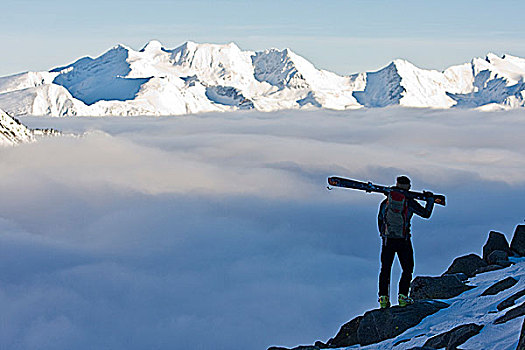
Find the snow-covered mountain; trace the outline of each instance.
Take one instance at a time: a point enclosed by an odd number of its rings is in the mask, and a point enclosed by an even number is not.
[[[378,71],[345,76],[318,69],[305,59],[288,49],[281,50],[271,49],[259,52],[244,51],[232,43],[226,45],[186,43],[174,49],[166,49],[157,41],[152,41],[138,51],[119,44],[97,58],[84,57],[69,65],[53,69],[47,72],[28,72],[0,78],[0,107],[13,115],[39,115],[62,116],[85,115],[95,116],[114,115],[176,115],[193,113],[242,109],[254,109],[264,111],[301,108],[326,108],[340,110],[367,107],[383,107],[391,105],[438,108],[458,107],[492,109],[497,108],[517,108],[525,106],[525,59],[506,55],[501,58],[492,54],[483,59],[477,58],[466,64],[451,67],[442,72],[421,69],[404,60],[396,60]]]
[[[34,137],[32,131],[23,125],[17,120],[11,117],[6,113],[0,109],[0,146],[12,145],[24,142],[30,142],[34,140]]]

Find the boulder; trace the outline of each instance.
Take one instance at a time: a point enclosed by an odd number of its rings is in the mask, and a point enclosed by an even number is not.
[[[337,335],[333,338],[328,341],[328,347],[338,347],[349,346],[359,344],[359,340],[357,334],[359,326],[363,316],[359,316],[344,324],[341,328]]]
[[[473,286],[469,286],[464,283],[455,275],[444,275],[440,277],[435,277],[417,276],[412,282],[410,295],[415,300],[442,299],[447,299],[452,298],[470,289],[474,288]]]
[[[324,349],[328,348],[328,345],[320,341],[316,341],[314,344],[314,346],[318,347],[320,349]]]
[[[510,248],[506,238],[502,233],[491,231],[489,235],[488,239],[486,243],[483,247],[483,260],[490,264],[489,260],[489,256],[492,252],[497,251],[503,251],[508,254],[512,254]]]
[[[515,230],[514,235],[512,239],[510,247],[511,251],[515,253],[520,256],[525,256],[525,225],[518,225]]]
[[[387,309],[378,309],[369,311],[344,325],[336,336],[327,343],[328,347],[346,347],[358,344],[363,345],[368,345],[372,344],[396,337],[408,329],[420,323],[426,317],[450,305],[437,301],[416,301],[415,304],[404,307],[395,306]]]
[[[475,273],[479,268],[484,267],[488,265],[482,258],[475,254],[470,254],[456,258],[448,269],[444,274],[448,275],[453,274],[459,273],[463,273],[469,277],[474,277]]]
[[[498,265],[508,267],[510,263],[509,260],[509,256],[508,252],[500,250],[496,250],[489,254],[489,255],[487,259],[488,264],[491,265]]]
[[[525,315],[525,303],[522,303],[522,304],[510,310],[503,316],[496,319],[493,323],[496,324],[500,324],[505,323],[515,318]]]
[[[425,342],[424,347],[427,347],[435,349],[439,349],[443,348],[450,349],[456,349],[460,345],[464,343],[469,339],[474,336],[480,333],[480,332],[484,325],[478,325],[471,323],[472,324],[467,324],[456,327],[449,331],[435,336],[430,338]]]
[[[525,296],[525,289],[522,289],[511,296],[504,300],[500,303],[497,306],[498,311],[501,311],[514,305],[516,301],[517,300],[522,297]]]
[[[500,260],[499,262],[498,260],[498,265],[503,267],[504,268],[512,266],[514,263],[510,261],[504,261]]]
[[[481,295],[482,296],[495,295],[504,290],[508,289],[512,287],[519,281],[511,277],[508,277],[496,283],[484,291]]]
[[[463,282],[466,282],[467,281],[469,277],[464,273],[454,273],[456,274],[452,274],[455,276]]]

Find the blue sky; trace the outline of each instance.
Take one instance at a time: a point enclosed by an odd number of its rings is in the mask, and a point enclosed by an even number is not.
[[[487,52],[504,53],[525,56],[525,29],[518,14],[525,12],[525,2],[512,0],[494,1],[339,1],[286,0],[272,1],[233,0],[123,1],[73,1],[57,0],[45,1],[25,0],[19,1],[3,0],[0,15],[0,37],[3,53],[0,66],[0,76],[27,70],[44,70],[70,62],[82,56],[97,56],[119,42],[138,49],[151,39],[158,39],[167,47],[175,47],[187,40],[217,43],[236,42],[242,49],[289,48],[313,62],[316,66],[343,74],[376,69],[396,58],[406,58],[421,67],[440,69],[453,64],[466,62],[473,57],[484,56]]]

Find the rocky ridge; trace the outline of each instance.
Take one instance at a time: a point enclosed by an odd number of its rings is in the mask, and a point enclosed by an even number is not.
[[[459,349],[507,349],[525,349],[525,253],[525,225],[517,225],[510,245],[502,233],[491,231],[483,248],[483,257],[471,254],[456,258],[448,269],[440,277],[418,276],[412,281],[411,294],[415,301],[414,305],[403,308],[396,306],[386,309],[375,309],[355,318],[343,325],[337,334],[326,342],[318,341],[313,345],[295,347],[293,350],[316,350],[332,348],[357,349]],[[267,350],[286,350],[282,347],[271,347]]]
[[[40,137],[59,136],[64,135],[59,131],[51,128],[41,129],[30,129],[24,125],[18,120],[0,109],[0,146],[11,146],[23,143],[33,142]]]
[[[13,118],[6,113],[0,109],[0,145],[4,146],[7,145],[13,145],[25,142],[30,142],[34,141],[34,136],[32,131],[18,121],[17,119]]]

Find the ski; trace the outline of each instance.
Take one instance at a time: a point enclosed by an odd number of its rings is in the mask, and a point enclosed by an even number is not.
[[[355,180],[339,177],[328,177],[328,183],[330,186],[346,188],[361,190],[365,191],[369,193],[373,192],[388,195],[392,189],[392,187],[374,184],[371,182],[363,182]],[[407,191],[403,191],[406,195],[412,198],[422,200],[427,200],[427,196],[424,192]],[[434,203],[444,206],[446,205],[446,200],[444,195],[437,194],[433,194]]]

